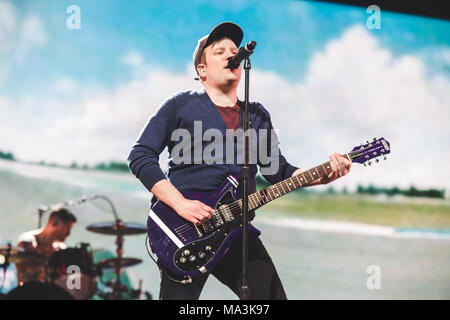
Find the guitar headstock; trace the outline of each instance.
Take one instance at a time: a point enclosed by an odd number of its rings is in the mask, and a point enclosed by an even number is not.
[[[353,162],[361,163],[366,165],[366,161],[371,166],[371,160],[375,158],[375,162],[379,162],[378,157],[383,157],[384,161],[386,159],[386,155],[390,153],[391,148],[389,143],[386,139],[382,138],[376,139],[374,137],[372,142],[367,141],[367,143],[356,147],[349,153],[349,155]]]

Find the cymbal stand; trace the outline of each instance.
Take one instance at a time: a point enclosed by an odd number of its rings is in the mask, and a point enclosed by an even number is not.
[[[116,248],[117,257],[116,264],[115,268],[116,280],[113,287],[113,296],[115,300],[120,299],[121,299],[122,295],[121,292],[122,290],[121,279],[122,264],[121,264],[123,252],[123,243],[124,239],[122,234],[120,230],[121,230],[122,226],[122,220],[118,219],[116,222],[118,232],[116,240],[117,250]]]
[[[107,197],[103,195],[99,194],[89,196],[83,195],[80,199],[74,200],[70,200],[50,207],[63,206],[70,206],[83,203],[89,201],[98,199],[102,199],[107,202],[110,206],[115,219],[117,231],[117,235],[115,244],[117,245],[116,254],[117,252],[117,259],[115,267],[115,271],[116,279],[113,285],[113,291],[112,295],[114,300],[122,299],[122,291],[128,291],[128,287],[121,284],[122,263],[123,249],[123,244],[124,240],[122,231],[123,227],[123,221],[118,217],[116,209],[112,201]],[[48,207],[40,206],[39,209],[39,226],[41,223],[41,217],[42,213],[50,209]],[[152,296],[146,293],[147,298]],[[141,292],[140,288],[138,291]]]

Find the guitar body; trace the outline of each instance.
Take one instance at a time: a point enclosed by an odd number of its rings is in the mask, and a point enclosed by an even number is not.
[[[201,201],[215,210],[211,218],[197,226],[180,217],[176,212],[162,202],[157,201],[150,211],[147,223],[147,232],[153,249],[161,264],[174,274],[187,277],[193,277],[211,271],[234,243],[242,237],[242,201],[237,198],[238,179],[230,175],[216,191],[208,193],[192,192],[183,193],[184,198]],[[307,185],[316,179],[328,175],[333,171],[330,161],[310,169],[265,188],[248,196],[248,207],[250,212],[287,193]],[[375,158],[378,163],[378,157],[384,157],[392,151],[389,142],[383,138],[375,139],[371,142],[356,147],[344,156],[353,162],[371,165],[371,159]],[[260,235],[260,231],[249,224],[248,236]]]
[[[194,277],[212,270],[233,244],[242,237],[242,215],[240,207],[235,206],[212,219],[207,226],[202,225],[196,226],[181,217],[171,208],[162,202],[158,200],[152,207],[147,220],[147,231],[152,248],[162,265],[174,274],[181,276],[189,276]],[[223,208],[237,200],[237,189],[238,183],[235,177],[229,176],[218,189],[210,193],[196,192],[190,192],[182,193],[185,198],[200,201],[215,209]],[[249,223],[248,236],[257,236],[261,232]]]

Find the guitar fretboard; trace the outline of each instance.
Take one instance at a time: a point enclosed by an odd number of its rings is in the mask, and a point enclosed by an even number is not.
[[[326,175],[330,174],[332,171],[330,161],[317,166],[282,181],[267,187],[259,191],[249,195],[248,200],[248,208],[250,212],[288,193],[304,186]],[[242,209],[242,199],[236,201],[237,205]],[[352,153],[350,153],[345,155],[351,160]],[[233,203],[229,206],[233,207]]]
[[[257,192],[253,193],[248,196],[248,210],[252,211],[290,192],[302,187],[306,186],[312,182],[331,173],[332,167],[330,161],[290,177],[282,181],[267,187]],[[344,155],[348,159],[352,162],[365,163],[371,164],[370,160],[375,158],[378,163],[378,156],[384,156],[390,153],[390,144],[384,138],[376,139],[371,143],[367,142],[367,144],[356,147],[350,152]],[[222,205],[213,212],[212,221],[208,220],[201,224],[206,233],[214,230],[214,227],[222,225],[226,222],[234,220],[234,216],[241,214],[243,205],[242,198],[230,203]]]

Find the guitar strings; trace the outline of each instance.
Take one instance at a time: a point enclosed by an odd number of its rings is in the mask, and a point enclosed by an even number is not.
[[[272,189],[263,189],[258,192],[249,195],[249,201],[253,202],[252,205],[256,204],[255,208],[266,203],[273,200],[271,195],[269,191],[271,191],[275,199],[277,196],[273,189],[275,187],[278,194],[283,194],[280,191],[280,186],[284,192],[286,191],[281,184],[286,181],[284,180],[280,182],[271,186]],[[241,200],[237,200],[227,205],[233,215],[241,214]],[[182,225],[175,229],[180,235],[184,235],[188,232],[194,231],[194,225],[191,223],[186,223]],[[314,170],[320,173],[323,174],[323,172],[319,172],[320,171],[324,170],[326,175],[327,172],[323,169],[322,165],[316,167],[302,173],[304,178],[304,173]],[[286,188],[289,190],[288,192],[292,191],[286,184]],[[214,210],[220,214],[221,209]],[[258,200],[258,194],[261,195]],[[295,183],[293,184],[298,188]],[[300,186],[302,185],[300,182]]]
[[[292,178],[296,178],[298,180],[298,175],[284,180],[263,189],[248,196],[249,201],[251,205],[256,206],[250,210],[254,210],[259,207],[267,203],[282,195],[292,191],[302,186],[303,184],[297,181],[301,186],[297,186]],[[330,164],[330,162],[326,162],[326,163],[319,165],[301,173],[304,179],[308,181],[305,176],[305,173],[308,173],[311,177],[313,179],[311,172],[316,171],[321,176],[328,174],[328,170],[324,169],[324,165]],[[191,223],[188,222],[176,228],[175,227],[175,231],[182,236],[189,232],[194,230],[195,226]],[[234,216],[241,213],[241,199],[233,202],[227,205]],[[291,179],[294,184],[295,188],[291,190],[289,186],[285,180]],[[213,210],[220,215],[221,211],[220,209]],[[286,189],[290,191],[286,192],[283,186],[284,182],[286,185]],[[352,157],[356,151],[348,153]],[[270,191],[271,191],[273,195],[273,199],[272,198]],[[277,193],[274,192],[274,188],[276,189]],[[281,189],[284,192],[280,192],[280,187]],[[201,222],[200,225],[204,225]],[[361,150],[356,150],[359,152]]]

